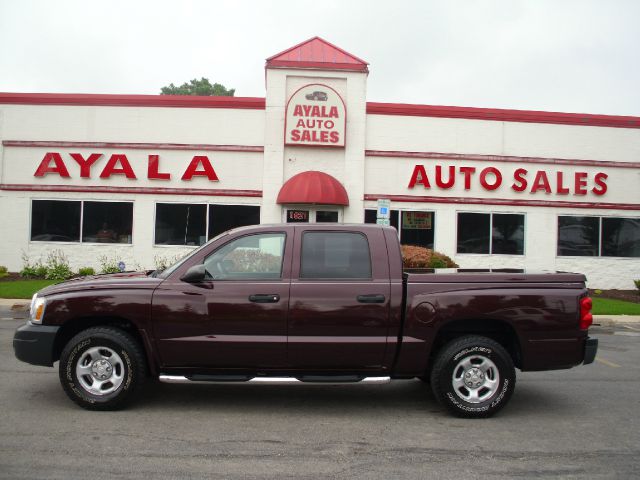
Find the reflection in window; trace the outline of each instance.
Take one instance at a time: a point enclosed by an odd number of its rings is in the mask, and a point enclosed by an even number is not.
[[[128,244],[132,243],[133,202],[103,202],[85,201],[83,204],[83,217],[82,242],[109,243],[123,243]]]
[[[633,257],[640,257],[640,219],[636,218],[610,218],[602,217],[602,256]]]
[[[559,256],[598,256],[599,252],[599,241],[600,219],[596,217],[558,216],[558,237],[557,252]]]
[[[303,236],[301,257],[300,278],[371,278],[371,262],[368,241],[362,233],[340,232],[305,232]]]
[[[263,234],[248,235],[234,240],[223,246],[207,257],[204,262],[207,277],[218,280],[229,280],[252,279],[256,280],[280,278],[282,273],[282,261],[286,235],[282,233],[269,233]]]
[[[472,213],[459,213],[457,218],[458,228],[457,253],[467,253],[524,255],[524,214]]]
[[[204,244],[206,240],[206,217],[207,205],[193,204],[167,204],[157,203],[156,208],[155,233],[155,244],[160,245],[182,245],[195,246]]]
[[[234,205],[209,205],[209,238],[212,238],[228,230],[243,226],[256,225],[260,223],[260,206]]]
[[[31,223],[31,241],[60,242],[80,242],[80,235],[81,201],[36,200],[32,200]]]

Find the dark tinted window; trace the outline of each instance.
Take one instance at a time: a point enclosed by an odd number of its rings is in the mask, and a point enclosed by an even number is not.
[[[610,218],[602,217],[602,256],[635,257],[640,257],[640,219],[626,218]]]
[[[338,223],[338,211],[316,211],[316,222],[321,223]]]
[[[66,242],[78,242],[80,239],[80,221],[81,201],[64,201],[32,200],[31,225],[31,241]]]
[[[520,214],[493,214],[492,223],[492,240],[491,253],[496,254],[505,254],[524,255],[524,215]]]
[[[598,250],[600,222],[598,217],[590,217],[558,216],[558,256],[598,256],[599,252]]]
[[[403,211],[402,216],[400,242],[404,245],[413,245],[433,249],[434,237],[434,212],[412,211]]]
[[[87,242],[110,243],[132,243],[132,233],[133,203],[129,202],[99,202],[85,201],[83,215],[82,241]]]
[[[260,223],[260,206],[229,205],[209,205],[209,239],[217,235],[233,228],[251,225],[256,225]]]
[[[474,213],[459,213],[457,219],[457,253],[482,253],[487,254],[490,250],[490,214]]]
[[[339,232],[304,232],[302,243],[301,266],[300,278],[371,278],[371,262],[368,242],[365,236],[359,233]]]
[[[377,214],[377,210],[373,209],[365,209],[365,223],[372,224],[376,224]],[[391,210],[390,215],[390,225],[398,230],[399,226],[399,210]]]
[[[155,233],[155,243],[159,245],[192,245],[196,246],[205,243],[206,239],[206,214],[207,206],[195,204],[167,204],[157,203],[156,208]]]

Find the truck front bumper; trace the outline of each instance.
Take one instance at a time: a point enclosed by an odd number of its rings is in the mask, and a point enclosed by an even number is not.
[[[587,338],[585,342],[585,354],[583,364],[588,364],[593,363],[597,352],[598,344],[598,339],[592,338]]]
[[[53,366],[54,343],[56,335],[60,327],[56,326],[37,325],[27,322],[26,324],[18,328],[14,334],[13,345],[15,356],[21,361],[35,365],[48,366]]]

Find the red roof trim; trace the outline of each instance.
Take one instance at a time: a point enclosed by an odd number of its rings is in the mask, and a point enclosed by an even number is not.
[[[108,94],[78,94],[48,93],[12,93],[0,92],[0,104],[66,105],[101,106],[130,106],[153,107],[196,108],[220,108],[243,109],[265,109],[265,99],[254,97],[232,97],[161,95],[130,95]]]
[[[559,124],[627,128],[640,128],[640,117],[553,112],[501,109],[423,105],[384,103],[367,102],[366,114],[455,118],[517,122]]]
[[[363,72],[368,72],[368,62],[363,60],[318,36],[315,36],[266,59],[266,68],[305,68],[332,70],[347,70]],[[338,53],[340,57],[346,57],[346,61],[329,61],[325,60],[327,54],[336,58]],[[309,47],[312,51],[314,46],[321,45],[321,52],[310,53],[305,47]],[[296,59],[292,59],[290,54],[298,49],[298,54]],[[322,53],[318,57],[317,53]]]
[[[574,159],[534,157],[508,156],[476,154],[466,154],[431,152],[382,151],[373,150],[365,150],[365,156],[374,157],[409,158],[465,161],[506,162],[527,163],[557,165],[586,166],[613,168],[640,168],[640,162],[626,162]]]
[[[85,142],[63,141],[27,141],[5,140],[1,144],[6,147],[45,147],[68,148],[97,148],[147,150],[181,150],[246,152],[256,152],[260,153],[264,152],[264,146],[225,145],[203,144],[184,144],[162,143],[129,143],[107,142]]]
[[[0,190],[15,191],[33,191],[56,192],[110,193],[127,194],[177,195],[216,196],[257,197],[262,197],[262,191],[258,190],[207,189],[181,188],[139,187],[90,186],[58,185],[11,184],[0,184]]]
[[[467,205],[471,204],[486,205],[526,206],[541,207],[570,208],[599,209],[628,210],[636,210],[640,211],[640,204],[599,203],[558,201],[536,200],[499,199],[491,198],[451,197],[425,196],[399,195],[370,194],[364,194],[364,201],[376,201],[381,198],[388,199],[394,202],[412,202],[431,203],[460,204]]]

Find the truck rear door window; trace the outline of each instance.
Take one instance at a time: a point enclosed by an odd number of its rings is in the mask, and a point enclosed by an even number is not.
[[[355,232],[304,232],[302,242],[300,278],[309,279],[360,279],[372,277],[370,251],[367,239],[363,234]]]

